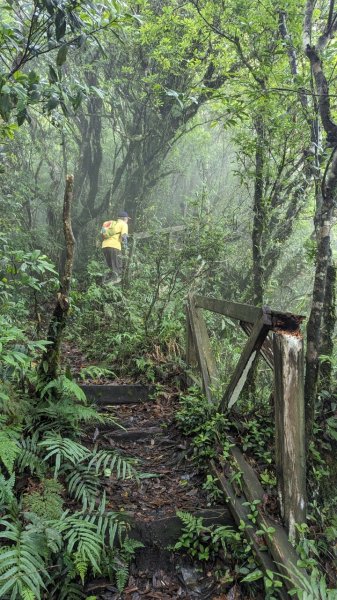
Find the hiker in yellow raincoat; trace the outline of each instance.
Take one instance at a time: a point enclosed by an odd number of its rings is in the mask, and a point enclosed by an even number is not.
[[[122,255],[121,257],[122,246],[127,249],[128,229],[128,223],[129,217],[127,212],[123,211],[118,213],[117,220],[112,220],[104,222],[101,230],[102,238],[103,238],[102,247],[105,258],[110,271],[107,281],[116,284],[121,281],[122,269]]]

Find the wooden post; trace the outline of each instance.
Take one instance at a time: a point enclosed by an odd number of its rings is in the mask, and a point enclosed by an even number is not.
[[[190,320],[189,315],[189,311],[186,306],[186,362],[187,366],[192,368],[197,365],[197,356],[192,333]]]
[[[263,344],[260,350],[260,354],[270,368],[273,369],[273,357],[272,342],[271,338],[267,336],[265,339]],[[253,328],[252,324],[240,320],[240,325],[241,329],[245,332],[248,337],[250,336]]]
[[[275,437],[276,449],[276,467],[281,508],[281,512],[290,537],[295,538],[295,523],[303,523],[306,519],[306,476],[304,398],[304,363],[303,340],[299,334],[295,335],[281,331],[273,333],[273,341],[275,388],[275,419],[276,433]]]
[[[209,402],[211,403],[215,400],[212,395],[212,388],[216,387],[219,381],[217,369],[212,355],[209,338],[205,322],[200,309],[196,309],[194,303],[194,298],[190,294],[187,304],[188,318],[190,325],[194,347],[202,377],[203,386],[203,390]]]

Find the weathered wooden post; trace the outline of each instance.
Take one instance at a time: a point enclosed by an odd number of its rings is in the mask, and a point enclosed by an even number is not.
[[[189,323],[191,335],[193,342],[193,346],[195,350],[195,354],[198,362],[202,377],[203,390],[205,395],[210,403],[214,402],[214,388],[217,387],[219,380],[217,368],[211,351],[210,342],[205,321],[200,308],[196,308],[193,295],[189,295],[187,302],[187,319]]]
[[[192,368],[197,365],[197,357],[193,337],[192,333],[188,307],[186,305],[186,362],[187,366]]]
[[[294,538],[296,533],[295,525],[306,521],[306,475],[305,442],[304,391],[304,362],[303,339],[299,331],[293,332],[281,331],[273,331],[275,399],[276,453],[276,468],[281,511],[290,537]]]

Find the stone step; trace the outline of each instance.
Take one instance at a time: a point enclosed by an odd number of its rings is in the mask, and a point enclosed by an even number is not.
[[[133,404],[141,403],[151,401],[150,395],[155,391],[155,386],[147,386],[139,384],[126,385],[112,384],[104,384],[100,385],[92,384],[84,384],[80,386],[88,400],[102,406],[112,405]]]

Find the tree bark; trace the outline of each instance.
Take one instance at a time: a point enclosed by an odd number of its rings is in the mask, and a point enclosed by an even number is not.
[[[336,321],[336,294],[335,290],[336,282],[336,265],[332,262],[330,256],[329,264],[327,269],[326,286],[323,310],[323,318],[322,337],[320,351],[320,355],[327,358],[322,358],[320,368],[320,372],[319,391],[324,390],[331,393],[332,375],[332,368],[331,359],[333,352],[334,343],[333,342],[333,337]]]
[[[73,191],[74,179],[73,175],[66,176],[66,183],[63,208],[63,227],[66,245],[66,255],[65,262],[61,284],[52,316],[49,325],[47,339],[50,343],[42,358],[38,371],[40,379],[44,384],[55,379],[59,375],[60,352],[60,347],[62,339],[62,334],[65,326],[70,304],[69,296],[70,294],[73,263],[75,242],[71,222],[71,209],[73,198]]]
[[[265,218],[265,211],[263,198],[264,186],[264,125],[262,116],[258,116],[255,121],[256,139],[255,162],[254,202],[254,215],[252,237],[253,271],[253,289],[254,305],[261,306],[263,302],[263,262],[261,242],[263,234]]]
[[[316,188],[316,207],[315,224],[317,245],[316,260],[316,267],[314,279],[312,304],[307,329],[307,342],[305,392],[307,442],[311,439],[315,415],[315,403],[317,395],[320,368],[319,355],[321,346],[324,305],[327,301],[327,276],[331,253],[331,231],[333,211],[337,186],[337,126],[332,118],[329,85],[324,73],[322,60],[320,55],[332,33],[329,26],[319,38],[317,46],[312,45],[312,30],[313,4],[312,0],[307,0],[304,27],[304,48],[312,70],[318,98],[318,107],[320,119],[326,135],[327,144],[334,147],[327,165],[320,189]]]
[[[315,414],[315,402],[317,395],[319,372],[319,355],[321,343],[322,329],[323,311],[326,294],[327,273],[331,254],[331,232],[334,198],[337,182],[337,156],[335,152],[331,163],[330,174],[325,193],[323,195],[321,208],[316,220],[316,236],[317,242],[316,265],[310,314],[308,322],[307,334],[306,372],[304,389],[306,409],[306,423],[308,440],[311,437]]]

